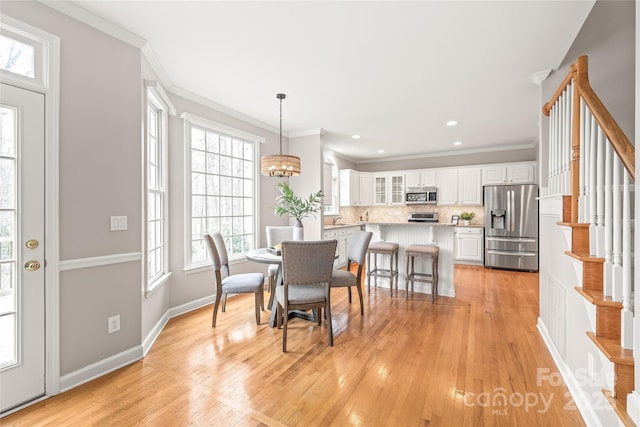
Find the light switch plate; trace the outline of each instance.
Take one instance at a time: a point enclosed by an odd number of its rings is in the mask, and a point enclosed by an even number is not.
[[[127,230],[127,216],[111,216],[111,231],[122,231]]]

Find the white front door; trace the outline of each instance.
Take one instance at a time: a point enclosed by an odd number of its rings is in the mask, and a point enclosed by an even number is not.
[[[0,83],[0,412],[6,411],[45,394],[45,327],[44,188],[44,95]]]

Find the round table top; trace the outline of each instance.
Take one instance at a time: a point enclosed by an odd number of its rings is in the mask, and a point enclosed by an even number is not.
[[[260,248],[245,253],[245,256],[248,260],[260,263],[270,264],[281,263],[282,261],[282,257],[268,252],[266,248]]]

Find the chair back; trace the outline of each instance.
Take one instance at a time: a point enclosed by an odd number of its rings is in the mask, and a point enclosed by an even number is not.
[[[286,240],[293,240],[293,226],[265,226],[266,234],[267,246],[272,247]]]
[[[228,256],[224,240],[219,232],[213,232],[215,233],[205,235],[205,239],[209,252],[214,270],[220,270],[222,278],[229,276]]]
[[[285,286],[292,284],[305,284],[330,283],[332,276],[334,257],[337,245],[337,240],[310,241],[283,241],[282,247],[283,282]]]
[[[348,259],[355,262],[360,265],[363,265],[368,247],[373,233],[364,231],[354,231],[351,236],[351,237],[348,249]]]

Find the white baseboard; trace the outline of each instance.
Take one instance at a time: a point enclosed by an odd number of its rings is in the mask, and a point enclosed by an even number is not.
[[[75,371],[60,377],[60,392],[66,391],[118,369],[140,360],[143,356],[142,351],[142,346],[136,346],[130,349],[114,355]]]
[[[542,338],[551,354],[554,361],[575,403],[587,426],[601,426],[601,423],[593,408],[588,404],[591,400],[583,391],[573,373],[563,360],[559,352],[553,343],[541,318],[538,318],[537,327]]]
[[[640,393],[635,390],[627,395],[627,412],[628,414],[636,424],[636,425],[640,424]]]

